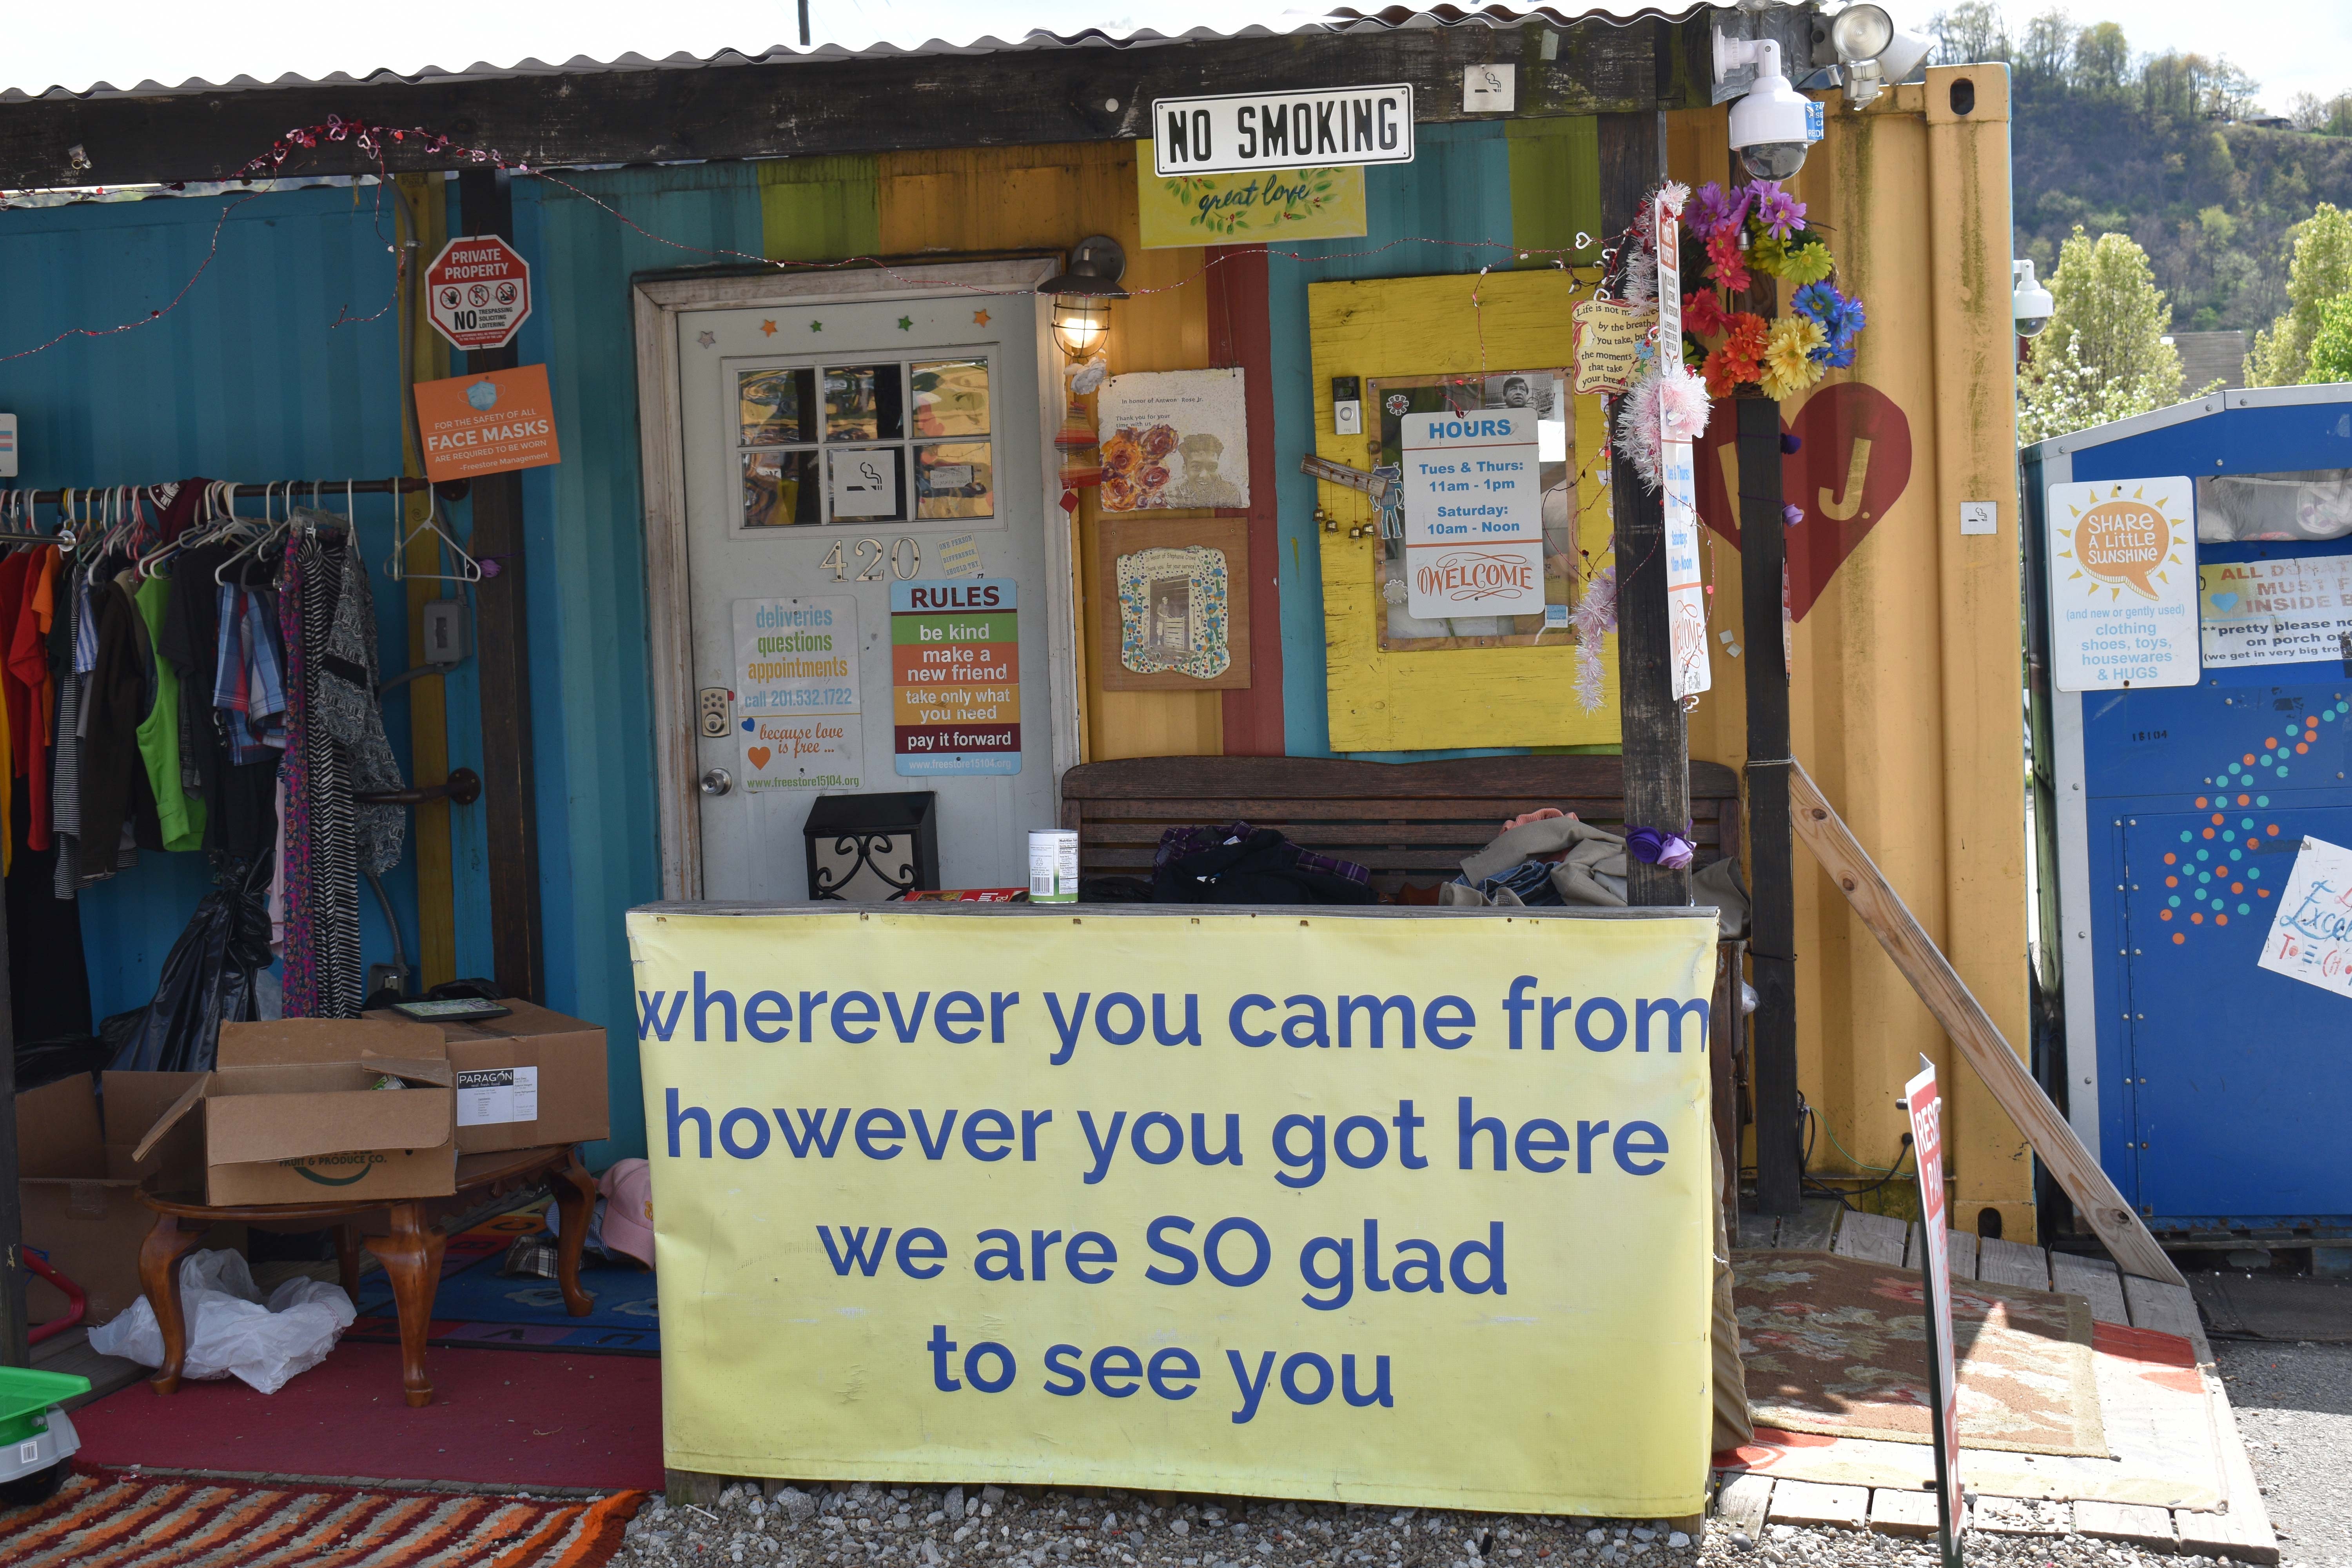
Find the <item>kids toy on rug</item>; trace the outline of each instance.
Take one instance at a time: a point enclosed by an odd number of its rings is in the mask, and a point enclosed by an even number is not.
[[[44,1501],[56,1493],[69,1470],[71,1456],[80,1447],[79,1437],[60,1403],[89,1393],[92,1384],[85,1376],[0,1366],[0,1506],[21,1507]]]

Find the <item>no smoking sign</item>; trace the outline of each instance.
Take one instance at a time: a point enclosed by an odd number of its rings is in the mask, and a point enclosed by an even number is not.
[[[453,346],[470,351],[498,349],[509,343],[531,310],[530,266],[502,237],[461,237],[449,241],[428,267],[425,276],[429,320]]]

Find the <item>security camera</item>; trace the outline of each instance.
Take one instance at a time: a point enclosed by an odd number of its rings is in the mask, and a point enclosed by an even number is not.
[[[2034,263],[2029,259],[2017,259],[2012,261],[2012,293],[2014,329],[2017,335],[2030,339],[2039,336],[2046,328],[2054,311],[2054,297],[2036,279]]]
[[[1755,82],[1729,109],[1729,141],[1753,179],[1785,180],[1801,170],[1812,142],[1818,139],[1819,105],[1797,93],[1782,71],[1780,45],[1773,39],[1750,40],[1727,37],[1718,29],[1714,36],[1715,70],[1718,82],[1727,79],[1735,68],[1754,66]]]

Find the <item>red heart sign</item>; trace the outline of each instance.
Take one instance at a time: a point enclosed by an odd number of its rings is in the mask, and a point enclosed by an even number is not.
[[[772,755],[772,749],[762,745],[755,745],[746,748],[746,754],[756,770],[763,771]]]
[[[1782,427],[1800,437],[1800,450],[1783,457],[1783,498],[1803,509],[1804,521],[1786,530],[1790,613],[1799,620],[1808,613],[1845,560],[1904,493],[1911,471],[1912,451],[1907,418],[1894,400],[1865,384],[1837,382],[1816,392]],[[1737,494],[1736,414],[1730,398],[1717,400],[1697,458],[1701,521],[1736,546],[1740,536],[1731,497]]]

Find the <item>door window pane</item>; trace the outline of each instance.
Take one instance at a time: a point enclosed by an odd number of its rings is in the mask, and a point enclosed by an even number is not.
[[[823,373],[826,428],[826,442],[895,440],[904,438],[901,366],[893,364],[825,368]]]
[[[740,441],[742,446],[772,446],[814,442],[814,371],[805,368],[764,370],[738,374]]]
[[[918,518],[985,518],[993,516],[992,469],[990,443],[982,441],[927,445],[915,447],[917,510]]]
[[[942,362],[918,362],[911,366],[915,433],[919,437],[962,437],[989,435],[990,420],[988,364],[984,360],[958,360]]]
[[[824,454],[828,460],[828,512],[835,521],[904,520],[903,449],[893,447],[836,448]]]
[[[743,521],[746,527],[772,527],[820,522],[814,451],[763,451],[742,454]]]

